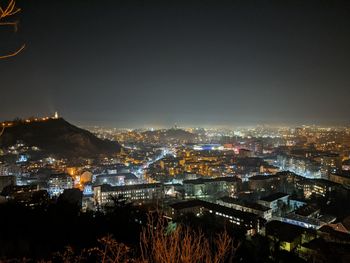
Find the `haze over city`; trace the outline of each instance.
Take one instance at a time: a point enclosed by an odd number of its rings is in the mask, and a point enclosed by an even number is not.
[[[103,1],[82,1],[52,0],[49,5],[44,0],[23,1],[19,34],[7,41],[7,45],[19,42],[26,42],[26,51],[15,59],[0,63],[2,98],[0,108],[2,120],[16,117],[52,114],[57,110],[66,118],[82,125],[106,125],[116,127],[127,127],[148,126],[169,127],[177,123],[184,126],[227,126],[265,124],[348,124],[349,101],[346,95],[349,88],[350,78],[349,70],[350,66],[350,26],[349,5],[347,1],[217,1]]]

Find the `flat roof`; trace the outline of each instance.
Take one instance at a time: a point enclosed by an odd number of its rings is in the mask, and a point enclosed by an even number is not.
[[[273,175],[256,175],[251,177],[250,176],[249,181],[258,180],[268,180],[273,179],[279,176]]]
[[[116,186],[112,186],[108,184],[105,184],[93,187],[101,187],[101,191],[107,192],[110,191],[131,190],[140,189],[157,188],[163,185],[159,183],[153,183],[151,184],[138,184],[132,185]]]
[[[296,214],[303,216],[309,216],[316,212],[319,212],[320,210],[319,208],[309,205],[305,205],[301,207],[296,210],[295,213]]]
[[[286,214],[285,218],[291,220],[299,222],[308,224],[319,227],[320,225],[321,227],[321,223],[319,219],[312,218],[308,217],[293,213],[291,213],[287,215]]]
[[[194,207],[204,207],[204,208],[230,216],[241,218],[249,220],[256,220],[260,217],[259,216],[255,214],[238,210],[224,206],[204,201],[200,200],[192,200],[188,201],[177,203],[170,205],[173,209],[179,210]]]
[[[282,241],[292,242],[292,241],[303,233],[306,229],[302,228],[302,227],[283,222],[274,220],[269,222],[266,225],[266,234],[268,235],[272,235],[277,237]]]
[[[184,179],[183,184],[201,184],[213,182],[225,181],[226,182],[239,182],[242,180],[236,177],[228,176],[227,177],[223,177],[209,178],[201,178],[190,180],[185,180]]]
[[[189,208],[200,206],[204,206],[205,204],[205,202],[201,200],[195,199],[196,200],[192,200],[181,202],[175,203],[170,205],[170,207],[176,210],[179,210]]]
[[[125,177],[125,179],[129,180],[134,179],[138,179],[136,175],[132,173],[114,173],[112,174],[101,174],[96,176],[96,178],[101,178],[118,177]]]
[[[332,175],[333,175],[345,178],[350,178],[350,171],[343,171],[340,173],[332,173]]]
[[[284,197],[289,196],[289,195],[284,193],[278,192],[262,198],[259,200],[270,202],[277,200]]]
[[[220,200],[226,203],[234,204],[249,208],[261,211],[266,211],[271,210],[271,208],[264,206],[260,204],[251,202],[247,202],[230,197],[226,196],[219,199]]]

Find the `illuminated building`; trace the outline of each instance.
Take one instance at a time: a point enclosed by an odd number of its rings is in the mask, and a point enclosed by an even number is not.
[[[153,184],[140,184],[134,185],[116,186],[112,186],[104,184],[104,185],[97,186],[93,187],[95,204],[98,205],[103,205],[109,202],[111,197],[117,197],[121,196],[126,199],[132,201],[146,201],[160,199],[163,197],[163,188],[162,184],[155,183]]]
[[[259,201],[258,199],[258,203],[264,206],[268,207],[272,209],[272,213],[277,213],[283,207],[281,206],[286,206],[288,205],[289,195],[284,193],[276,193],[271,195],[270,195],[260,199]]]
[[[137,184],[141,183],[141,181],[135,174],[131,173],[119,173],[117,174],[104,174],[96,176],[96,178],[94,184],[97,185],[108,184],[112,186],[120,186],[124,185]]]
[[[224,146],[223,146],[219,144],[206,144],[204,145],[195,145],[193,146],[193,150],[199,151],[203,151],[220,150],[224,150]]]
[[[322,154],[319,156],[313,159],[320,163],[321,169],[322,178],[328,178],[329,174],[339,172],[341,169],[341,159],[339,155],[340,154],[330,153],[324,153],[326,154]]]
[[[278,155],[278,163],[281,170],[286,171],[290,171],[304,177],[311,178],[320,178],[322,177],[321,168],[321,164],[314,160],[309,158],[297,156],[282,155]]]
[[[348,159],[342,162],[342,169],[340,170],[346,171],[350,171],[350,159]]]
[[[170,216],[173,217],[179,216],[188,213],[192,213],[199,217],[206,213],[212,214],[215,216],[222,218],[235,225],[246,230],[248,235],[253,235],[259,232],[263,226],[266,221],[258,216],[259,215],[238,210],[224,206],[200,200],[191,200],[188,201],[177,203],[170,205],[172,211]]]
[[[50,195],[52,195],[56,196],[62,193],[65,189],[69,189],[73,188],[74,184],[72,177],[67,174],[63,173],[59,174],[55,174],[51,175],[48,181],[48,191]]]
[[[201,178],[193,180],[184,180],[183,183],[185,191],[185,198],[199,198],[227,196],[233,196],[238,190],[241,184],[241,180],[235,177],[219,177],[211,179],[205,179]]]
[[[280,171],[279,167],[277,167],[273,165],[265,164],[264,164],[260,166],[260,173],[269,174],[275,174]]]
[[[257,175],[249,178],[248,185],[249,190],[251,190],[257,192],[271,192],[275,191],[278,187],[278,185],[279,181],[278,176],[273,176],[275,175],[269,176],[261,175]]]
[[[221,205],[235,209],[241,211],[255,214],[266,220],[271,220],[272,218],[272,209],[268,207],[261,205],[257,203],[249,202],[246,201],[244,202],[238,199],[229,197],[223,197],[216,201],[220,205]]]
[[[309,198],[313,195],[320,197],[325,197],[332,192],[337,191],[335,190],[340,189],[340,184],[328,180],[322,179],[303,179],[296,182],[296,190],[300,190],[302,191],[305,198]]]
[[[305,242],[307,242],[317,237],[316,233],[317,232],[311,229],[307,229],[296,225],[289,224],[284,222],[276,221],[272,221],[267,223],[265,229],[266,227],[266,236],[275,242],[278,242],[280,250],[285,250],[289,252],[296,250],[298,246]]]
[[[7,199],[17,203],[20,203],[25,206],[31,207],[35,207],[40,206],[44,204],[48,204],[49,198],[47,191],[39,189],[36,185],[20,186],[9,185],[4,189],[3,194],[6,198]]]

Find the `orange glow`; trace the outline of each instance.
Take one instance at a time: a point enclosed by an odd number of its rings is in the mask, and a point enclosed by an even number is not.
[[[77,168],[75,167],[67,167],[67,169],[66,169],[68,174],[73,177],[77,174]]]

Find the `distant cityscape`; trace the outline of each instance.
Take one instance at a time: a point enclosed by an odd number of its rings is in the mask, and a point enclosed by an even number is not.
[[[58,122],[62,119],[56,114],[52,117],[32,118],[1,123],[2,129],[0,140],[1,149],[0,156],[0,199],[2,203],[11,202],[19,203],[30,208],[35,208],[62,198],[78,204],[82,213],[102,211],[112,203],[115,198],[122,197],[126,202],[136,206],[142,206],[161,203],[161,211],[172,221],[190,212],[199,218],[207,214],[220,218],[241,229],[247,238],[258,234],[265,236],[271,240],[278,240],[280,249],[295,253],[299,258],[306,259],[315,258],[318,251],[312,247],[316,241],[350,244],[350,209],[342,209],[344,200],[350,200],[350,127],[333,127],[303,126],[290,128],[280,127],[258,126],[254,128],[228,129],[182,128],[175,126],[168,129],[108,129],[101,127],[88,128],[99,139],[118,142],[122,147],[117,153],[104,156],[70,159],[55,153],[36,155],[43,150],[37,145],[28,144],[25,140],[17,140],[15,144],[4,147],[6,139],[16,126],[29,126],[37,123]]]

